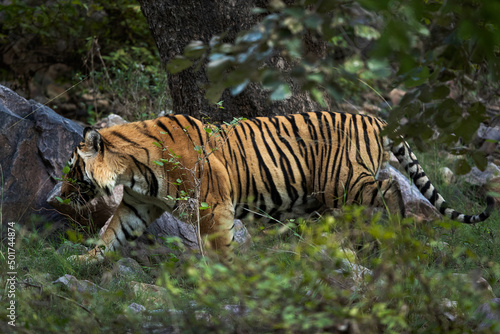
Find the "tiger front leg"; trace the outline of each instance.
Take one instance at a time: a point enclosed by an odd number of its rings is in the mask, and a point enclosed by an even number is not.
[[[79,256],[75,255],[68,258],[71,261],[77,261],[91,263],[100,262],[104,260],[106,253],[118,250],[128,242],[134,240],[143,234],[144,230],[164,212],[161,209],[150,204],[138,203],[124,194],[124,198],[116,210],[108,226],[100,238],[96,247],[91,250],[87,253]]]
[[[234,227],[234,209],[232,204],[219,204],[212,210],[208,211],[206,210],[200,211],[200,215],[202,214],[200,221],[200,230],[201,234],[204,238],[204,245],[208,246],[209,249],[215,251],[216,256],[220,258],[222,262],[230,263],[233,259]]]

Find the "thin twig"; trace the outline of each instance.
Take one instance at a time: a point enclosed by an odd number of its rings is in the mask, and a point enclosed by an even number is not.
[[[358,79],[359,81],[364,84],[368,87],[380,97],[385,103],[389,108],[391,111],[392,109],[392,107],[384,97],[373,87],[366,82],[359,78]]]
[[[95,315],[88,309],[84,306],[73,300],[69,298],[62,296],[58,294],[53,294],[56,296],[60,298],[68,301],[78,306],[84,310],[93,317],[101,328],[103,327],[102,323],[100,321],[97,317],[96,315]]]

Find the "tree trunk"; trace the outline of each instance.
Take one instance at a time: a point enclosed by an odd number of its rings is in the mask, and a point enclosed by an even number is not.
[[[225,0],[203,1],[175,0],[139,0],[142,11],[146,18],[160,53],[162,63],[166,65],[175,56],[183,53],[185,46],[195,39],[207,44],[213,36],[224,34],[224,42],[233,42],[239,31],[248,29],[259,21],[260,17],[251,12],[254,7],[266,8],[268,1],[264,0]],[[200,119],[208,117],[211,122],[230,121],[235,117],[246,117],[265,116],[319,110],[319,105],[312,101],[307,94],[299,91],[291,81],[292,97],[282,101],[269,102],[269,93],[257,84],[250,84],[239,94],[233,97],[227,89],[221,97],[223,109],[211,103],[204,98],[205,91],[203,87],[209,82],[203,65],[200,70],[196,71],[192,67],[175,74],[169,74],[169,88],[172,100],[174,113],[188,114]],[[288,64],[278,54],[269,59],[268,64],[286,70]]]

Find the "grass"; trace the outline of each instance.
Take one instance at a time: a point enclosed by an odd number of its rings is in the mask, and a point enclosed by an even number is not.
[[[127,276],[117,275],[117,257],[97,265],[74,264],[67,261],[67,257],[77,251],[77,247],[67,246],[66,236],[53,237],[27,230],[18,230],[16,238],[17,285],[15,298],[17,307],[16,331],[20,333],[42,333],[65,332],[86,333],[115,332],[144,333],[164,329],[177,333],[216,332],[236,332],[245,333],[276,332],[291,333],[334,332],[345,325],[357,327],[362,332],[406,333],[413,332],[472,332],[481,319],[475,319],[474,312],[477,306],[491,299],[491,294],[474,286],[466,275],[483,276],[491,285],[497,296],[500,292],[496,283],[500,278],[499,242],[496,233],[500,219],[496,211],[487,223],[467,226],[448,221],[427,223],[418,223],[409,218],[388,220],[379,216],[366,216],[363,208],[346,208],[342,216],[321,218],[306,224],[298,220],[263,231],[257,224],[249,227],[254,243],[250,250],[235,257],[234,263],[228,266],[210,260],[202,261],[193,256],[167,258],[161,265],[143,268],[141,272]],[[437,172],[443,160],[435,151],[418,155],[429,176],[448,201],[461,211],[476,212],[482,209],[464,185],[444,185]],[[66,274],[98,284],[104,290],[82,293],[52,282]],[[370,269],[372,274],[358,280],[354,279],[345,261],[353,261]],[[162,286],[160,291],[144,291],[135,295],[130,285],[132,281]],[[7,325],[7,310],[3,306],[0,310],[0,331],[7,333],[15,329]],[[0,286],[1,300],[7,300],[6,277],[2,276]],[[133,303],[143,305],[147,311],[136,313],[128,307]],[[356,259],[342,249],[360,249]],[[456,306],[447,307],[447,300],[456,302]],[[65,242],[64,252],[55,252]],[[6,272],[6,263],[1,261],[2,271]],[[456,318],[452,323],[449,319],[450,314]]]
[[[168,95],[167,77],[163,71],[161,71],[159,66],[152,66],[133,65],[123,68],[111,67],[108,72],[100,71],[96,71],[92,72],[92,78],[81,90],[82,95],[92,96],[95,99],[87,105],[89,115],[88,120],[92,124],[104,117],[110,112],[117,114],[128,120],[139,120],[155,118],[162,112],[169,113],[172,107]],[[112,81],[108,81],[106,78],[108,74],[112,76]]]
[[[498,265],[500,258],[500,236],[497,231],[500,229],[500,213],[497,208],[486,222],[474,225],[464,225],[451,223],[454,227],[450,229],[446,229],[440,233],[440,240],[447,242],[456,252],[467,253],[465,260],[453,264],[455,268],[462,270],[480,270],[484,278],[491,282],[496,295],[500,293],[500,288],[494,284],[498,279]],[[453,165],[453,161],[447,157],[443,158],[442,153],[435,149],[426,154],[418,154],[419,160],[425,167],[426,172],[446,200],[457,210],[467,214],[471,214],[480,213],[485,207],[484,199],[486,195],[478,189],[469,185],[464,181],[459,179],[456,183],[449,185],[444,184],[443,180],[439,171],[440,167]]]

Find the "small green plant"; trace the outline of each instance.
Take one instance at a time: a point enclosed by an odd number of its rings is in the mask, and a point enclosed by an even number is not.
[[[224,101],[220,100],[222,101],[217,102],[216,104],[219,109],[224,109],[223,104]]]
[[[69,263],[66,259],[72,247],[59,255],[55,250],[60,247],[62,238],[55,240],[34,232],[19,231],[17,249],[18,277],[16,301],[19,306],[17,324],[26,334],[51,331],[74,332],[84,328],[89,332],[111,331],[120,332],[126,330],[140,333],[151,326],[159,330],[174,327],[180,332],[236,332],[258,333],[278,331],[292,333],[333,332],[349,327],[368,333],[445,332],[472,332],[481,320],[473,317],[476,307],[487,300],[479,289],[461,275],[473,268],[490,282],[496,282],[500,276],[499,253],[488,253],[487,247],[474,248],[473,244],[481,238],[479,233],[471,238],[468,245],[457,242],[444,246],[442,242],[463,228],[451,223],[417,223],[411,219],[387,220],[378,215],[368,216],[361,207],[345,207],[341,215],[322,217],[313,221],[285,223],[295,233],[288,233],[286,240],[281,237],[283,224],[268,229],[269,233],[259,233],[259,228],[248,225],[249,233],[253,236],[254,246],[246,252],[240,252],[232,264],[223,265],[208,258],[201,262],[197,256],[177,255],[186,251],[178,238],[164,237],[163,244],[175,251],[162,259],[163,263],[150,272],[155,276],[135,277],[138,282],[154,283],[163,288],[153,295],[145,291],[137,294],[131,291],[132,278],[119,278],[106,283],[100,279],[114,270],[110,261],[97,266]],[[89,293],[51,283],[67,273],[79,280],[95,283],[101,287]],[[360,244],[373,244],[372,254],[354,251]],[[147,310],[137,314],[128,310],[132,303],[142,304]],[[0,326],[4,326],[6,308],[0,308]],[[0,295],[5,293],[5,276],[0,278]],[[0,261],[0,266],[3,270],[6,262]],[[497,243],[496,238],[486,241]]]
[[[67,176],[67,175],[70,171],[70,167],[68,162],[67,162],[62,170],[62,174],[64,174],[60,177],[55,177],[54,179],[58,181],[68,182],[71,183],[75,184],[79,183],[75,180],[68,177]],[[61,197],[57,196],[55,196],[56,200],[60,203],[65,205],[69,205],[71,203],[71,199],[70,198],[62,199]]]
[[[200,201],[201,188],[204,176],[205,166],[210,156],[222,148],[235,128],[243,118],[235,118],[230,123],[224,122],[225,127],[219,127],[207,122],[203,128],[205,132],[208,136],[206,142],[198,143],[194,142],[189,133],[189,126],[182,129],[186,136],[186,140],[189,140],[192,145],[194,151],[198,155],[197,162],[194,166],[185,166],[183,163],[183,155],[175,152],[168,145],[166,139],[167,133],[163,131],[159,131],[160,138],[164,137],[166,140],[154,141],[153,145],[161,149],[165,157],[153,161],[154,164],[165,168],[166,177],[177,168],[182,171],[182,176],[168,181],[178,189],[176,196],[166,195],[165,199],[172,203],[176,203],[175,206],[179,212],[177,214],[183,220],[192,223],[195,227],[198,242],[201,254],[204,254],[202,241],[200,231],[200,211],[211,209],[210,203]],[[222,100],[218,103],[222,107]]]
[[[158,116],[161,112],[165,112],[171,109],[167,93],[167,78],[159,62],[159,55],[150,51],[151,49],[144,46],[138,47],[130,47],[126,45],[106,55],[101,55],[101,48],[96,38],[90,38],[87,46],[89,50],[88,60],[92,60],[97,57],[100,61],[97,65],[93,61],[89,61],[89,84],[85,85],[81,95],[92,96],[92,103],[87,106],[89,116],[88,121],[91,125],[101,118],[105,112],[111,110],[115,113],[129,119],[149,119]],[[79,77],[87,76],[80,73]]]
[[[0,44],[2,51],[7,52],[16,44],[14,59],[0,73],[1,80],[23,89],[26,96],[31,93],[30,85],[41,86],[36,89],[45,91],[44,82],[48,79],[63,87],[69,84],[71,88],[66,92],[72,105],[85,112],[87,120],[93,124],[112,111],[127,118],[149,118],[162,112],[170,110],[167,91],[166,76],[160,65],[158,54],[146,20],[142,14],[139,3],[128,0],[122,0],[112,3],[98,0],[91,3],[79,0],[71,1],[56,0],[49,3],[23,0],[15,0],[0,6],[3,16],[0,31]],[[54,64],[65,64],[65,70],[54,78],[53,74],[47,75],[47,70]],[[59,106],[64,109],[64,104],[56,100],[50,104],[54,109]],[[19,66],[18,55],[27,55],[21,62],[25,65]]]

